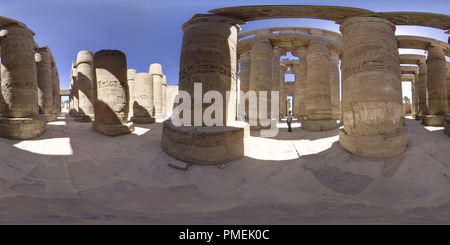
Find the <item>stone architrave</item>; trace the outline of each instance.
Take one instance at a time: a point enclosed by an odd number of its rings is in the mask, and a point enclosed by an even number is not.
[[[281,89],[280,83],[281,73],[280,60],[282,55],[286,53],[283,49],[278,47],[274,47],[273,52],[273,67],[272,65],[273,71],[273,80],[272,87],[271,91],[279,91],[279,100],[286,100],[285,96],[281,93],[283,92]],[[282,105],[279,101],[279,114],[275,116],[279,117],[276,119],[279,120],[281,116],[281,109]]]
[[[148,73],[137,73],[134,77],[134,90],[133,92],[134,96],[133,109],[133,117],[131,117],[131,121],[135,123],[142,124],[151,123],[155,122],[155,118],[153,117],[154,113],[153,94],[153,83],[152,76]]]
[[[265,118],[270,118],[271,113],[270,106],[271,105],[270,92],[272,91],[273,71],[273,49],[272,45],[269,40],[265,40],[263,39],[253,44],[251,52],[251,63],[250,86],[250,91],[256,92],[257,99],[258,105],[253,107],[257,111],[252,111],[252,107],[249,107],[249,118],[250,126],[252,130],[257,130],[261,129],[261,126],[259,120],[261,116],[260,115],[259,104],[267,104],[267,109]],[[260,91],[267,91],[267,97],[263,98],[259,96]],[[256,122],[254,122],[256,118],[258,118]]]
[[[52,81],[51,60],[50,53],[47,47],[42,47],[37,50],[35,57],[37,74],[38,90],[38,95],[39,113],[44,115],[47,122],[55,121],[57,115],[53,113],[53,92]]]
[[[376,17],[351,17],[344,20],[341,24],[340,29],[343,35],[343,54],[341,63],[342,71],[342,111],[344,119],[344,127],[339,130],[339,141],[343,148],[354,154],[370,157],[388,157],[398,155],[404,152],[407,146],[407,129],[403,128],[401,76],[397,40],[395,34],[395,25],[384,19]]]
[[[166,75],[163,75],[162,80],[162,85],[161,89],[162,93],[161,100],[162,98],[162,119],[166,119],[167,115],[167,79]]]
[[[53,114],[60,115],[61,111],[61,103],[60,88],[60,84],[58,71],[55,63],[53,61],[52,63],[51,71],[52,73],[52,83],[53,103]]]
[[[93,123],[93,129],[102,134],[109,136],[114,136],[131,133],[134,129],[134,126],[132,122],[128,122],[128,104],[129,98],[127,80],[127,66],[126,57],[123,52],[116,50],[102,50],[95,53],[94,58],[94,64],[96,77],[97,97],[94,106],[95,116],[95,120]]]
[[[78,52],[77,57],[77,69],[78,77],[77,75],[78,93],[78,112],[75,116],[74,120],[81,122],[92,122],[94,119],[94,105],[95,95],[94,97],[95,74],[93,61],[94,54],[90,51],[85,50]]]
[[[297,48],[291,53],[295,56],[299,58],[299,62],[298,66],[294,66],[295,78],[294,101],[293,112],[293,116],[303,121],[306,117],[306,100],[307,86],[308,66],[306,57],[307,53],[306,48],[301,48]]]
[[[441,47],[432,46],[427,49],[428,51],[428,56],[426,62],[428,71],[427,75],[428,109],[428,114],[422,118],[422,124],[430,126],[444,126],[445,122],[445,117],[448,113],[447,103],[446,68],[446,63],[444,51]]]
[[[5,103],[5,107],[0,118],[0,136],[5,138],[14,139],[27,139],[37,137],[43,134],[46,130],[45,121],[45,117],[39,113],[37,75],[34,40],[32,31],[23,27],[13,25],[0,31],[1,62],[1,92]]]
[[[155,118],[158,119],[164,119],[163,111],[162,86],[162,80],[163,76],[162,67],[160,64],[156,63],[152,64],[151,63],[149,70],[149,74],[152,75],[153,85],[154,106],[155,108]]]
[[[128,69],[127,72],[127,77],[129,93],[129,120],[131,120],[131,118],[134,114],[133,110],[133,106],[135,98],[134,93],[134,79],[137,73],[138,72],[134,69]],[[152,93],[153,95],[153,90]]]
[[[340,119],[340,80],[339,73],[340,75],[339,60],[339,56],[335,54],[331,54],[330,57],[330,85],[331,107],[331,118],[334,119]]]
[[[179,93],[184,92],[189,94],[191,98],[191,125],[204,125],[204,126],[191,126],[187,125],[175,126],[171,120],[164,120],[161,146],[166,153],[175,158],[192,164],[222,164],[242,157],[244,153],[244,128],[237,126],[235,121],[236,111],[237,37],[241,21],[224,16],[206,15],[196,15],[183,25],[183,38],[180,58],[179,87]],[[198,111],[194,114],[196,101],[202,99],[209,91],[218,91],[223,97],[223,126],[214,125],[207,127],[201,117],[210,104],[202,102],[201,111],[202,115],[197,115]],[[195,84],[202,84],[201,94],[198,95],[194,93]],[[231,97],[227,101],[227,92]]]
[[[319,42],[313,40],[309,43],[307,57],[306,55],[308,72],[307,77],[306,102],[306,120],[303,121],[301,127],[304,129],[311,131],[328,131],[337,128],[337,124],[336,119],[331,119],[331,108],[330,81],[330,58],[328,48],[325,43]]]
[[[427,65],[424,60],[420,60],[418,64],[419,70],[419,77],[418,98],[418,110],[417,114],[416,119],[422,121],[423,116],[427,114],[428,114],[427,97]]]
[[[240,61],[239,59],[240,67],[240,87],[239,91],[244,93],[244,94],[248,92],[250,88],[250,77],[251,67],[250,52],[247,52],[240,55]],[[248,102],[244,101],[240,98],[239,103],[245,103],[245,115],[241,115],[237,115],[237,116],[243,118],[241,119],[245,120],[245,116],[246,114],[248,117]]]

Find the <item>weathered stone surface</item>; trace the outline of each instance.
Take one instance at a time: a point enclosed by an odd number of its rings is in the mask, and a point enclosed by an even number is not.
[[[154,113],[156,118],[160,119],[163,118],[163,99],[162,101],[163,88],[162,81],[163,77],[162,68],[161,64],[156,63],[152,64],[151,64],[149,69],[149,73],[152,77],[153,85],[153,96],[155,112]]]
[[[450,135],[450,116],[448,116],[444,119],[446,120],[445,122],[445,126],[444,131],[449,137]]]
[[[94,118],[94,108],[95,92],[94,88],[95,82],[95,74],[93,62],[94,60],[94,54],[90,51],[85,50],[78,52],[77,56],[78,88],[78,101],[79,105],[78,108],[78,112],[75,116],[75,121],[86,122],[91,122]]]
[[[17,26],[13,26],[2,31],[1,46],[1,87],[3,98],[6,104],[1,116],[11,118],[29,118],[37,116],[39,112],[37,84],[37,78],[33,34],[29,29]]]
[[[244,153],[244,128],[228,127],[199,127],[185,126],[175,127],[169,119],[163,122],[163,132],[161,142],[161,146],[166,153],[177,159],[188,163],[197,164],[219,165],[242,157]]]
[[[37,74],[38,90],[38,95],[39,113],[46,115],[53,113],[53,96],[51,62],[50,53],[47,47],[42,47],[37,50],[35,57]],[[49,121],[53,119],[56,120],[54,117],[47,121]]]
[[[135,123],[151,123],[155,121],[154,117],[154,109],[153,83],[152,76],[148,73],[137,73],[134,78],[134,88],[133,117],[130,119]]]
[[[127,123],[128,119],[128,111],[129,107],[128,103],[129,99],[127,80],[127,66],[125,54],[117,50],[102,50],[95,53],[94,58],[94,63],[96,74],[97,97],[94,105],[95,115],[95,121],[93,124],[93,128],[100,133],[110,136],[131,133],[134,128],[132,123]]]
[[[302,128],[309,131],[325,131],[332,130],[337,128],[337,123],[335,119],[332,119],[328,120],[306,120],[302,121],[301,125],[301,129]]]
[[[329,69],[330,71],[330,87],[331,109],[331,118],[334,119],[340,119],[341,115],[340,110],[340,76],[339,57],[335,54],[331,54],[330,57]]]
[[[293,113],[294,117],[298,118],[301,120],[305,119],[306,115],[306,100],[307,86],[307,82],[308,76],[307,78],[308,71],[307,58],[306,60],[307,50],[304,48],[297,48],[291,53],[299,58],[299,64],[293,67],[295,74],[295,82],[294,99],[293,104],[294,102]]]
[[[46,120],[44,115],[37,115],[39,116],[28,118],[10,118],[0,117],[0,136],[5,138],[12,139],[18,139],[18,140],[34,138],[39,136],[46,132]]]
[[[223,125],[230,125],[234,123],[236,114],[236,102],[235,98],[236,94],[237,54],[236,50],[237,42],[237,34],[240,29],[239,21],[228,17],[209,15],[197,15],[184,24],[182,28],[184,32],[183,37],[180,60],[179,86],[179,90],[188,92],[194,99],[194,83],[202,83],[202,98],[205,93],[212,90],[220,92],[224,98],[223,109]],[[228,106],[226,104],[226,92],[229,91],[231,96]],[[210,104],[204,102],[202,110],[202,114]],[[192,126],[196,118],[192,117]],[[271,65],[272,59],[269,60]]]
[[[345,149],[355,154],[375,157],[398,155],[405,150],[407,145],[407,131],[402,129],[402,106],[400,74],[400,68],[396,37],[394,33],[395,27],[392,23],[380,18],[372,17],[352,17],[342,23],[340,29],[343,34],[344,42],[344,52],[341,66],[342,74],[342,110],[344,122],[344,127],[340,133],[340,142]]]
[[[422,124],[429,126],[444,126],[446,121],[446,116],[442,115],[423,115],[421,121],[422,119]]]
[[[133,115],[134,94],[134,77],[136,76],[137,72],[135,69],[128,69],[127,72],[128,85],[129,93],[129,117],[130,119]]]

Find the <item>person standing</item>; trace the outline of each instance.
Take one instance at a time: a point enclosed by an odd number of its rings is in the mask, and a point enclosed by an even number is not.
[[[288,114],[287,118],[288,132],[292,132],[291,125],[291,124],[293,117],[291,114],[291,111],[289,111],[289,116]]]

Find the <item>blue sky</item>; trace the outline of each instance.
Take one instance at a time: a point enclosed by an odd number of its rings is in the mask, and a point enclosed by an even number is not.
[[[151,63],[160,63],[163,67],[163,71],[167,76],[169,86],[178,83],[179,60],[182,36],[181,25],[197,13],[205,13],[209,10],[222,7],[249,5],[290,4],[321,5],[331,5],[363,8],[378,12],[401,11],[429,12],[445,14],[450,14],[450,3],[446,0],[416,0],[398,1],[388,0],[366,1],[344,0],[340,1],[262,0],[153,0],[129,0],[125,1],[111,0],[17,0],[11,1],[1,0],[0,5],[0,15],[23,22],[36,33],[35,40],[40,46],[49,45],[55,58],[59,72],[62,90],[69,88],[69,79],[72,60],[76,59],[78,51],[89,50],[95,53],[102,49],[119,49],[127,55],[128,68],[133,68],[140,72],[147,72]],[[300,26],[321,28],[339,32],[339,26],[332,21],[301,19],[282,19],[278,20],[267,20],[250,22],[242,26],[242,32],[260,28],[280,26]],[[441,30],[422,27],[404,27],[398,26],[396,34],[420,35],[446,41],[449,37]]]

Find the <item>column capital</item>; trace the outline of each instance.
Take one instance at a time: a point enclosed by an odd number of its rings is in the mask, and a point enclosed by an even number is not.
[[[231,17],[212,14],[197,14],[192,17],[192,18],[182,25],[182,31],[184,32],[190,25],[203,22],[204,23],[208,22],[211,23],[215,22],[220,23],[225,23],[234,26],[238,29],[238,33],[241,29],[241,24],[245,24],[246,22],[240,19],[233,18]]]
[[[300,56],[304,56],[305,57],[307,53],[307,48],[304,46],[300,47],[296,47],[291,51],[292,55],[300,58]]]
[[[285,55],[287,54],[286,50],[284,48],[278,47],[274,47],[273,49],[274,55],[280,56]]]
[[[251,56],[252,56],[257,53],[265,53],[271,56],[275,55],[274,54],[273,51],[273,47],[269,39],[261,39],[253,44],[251,51]]]
[[[82,63],[84,63],[93,64],[94,56],[93,52],[87,50],[83,50],[83,51],[78,52],[77,56],[76,65],[77,66]]]
[[[36,63],[51,66],[51,60],[49,51],[47,47],[41,47],[39,48],[38,48],[35,54],[35,59]]]

